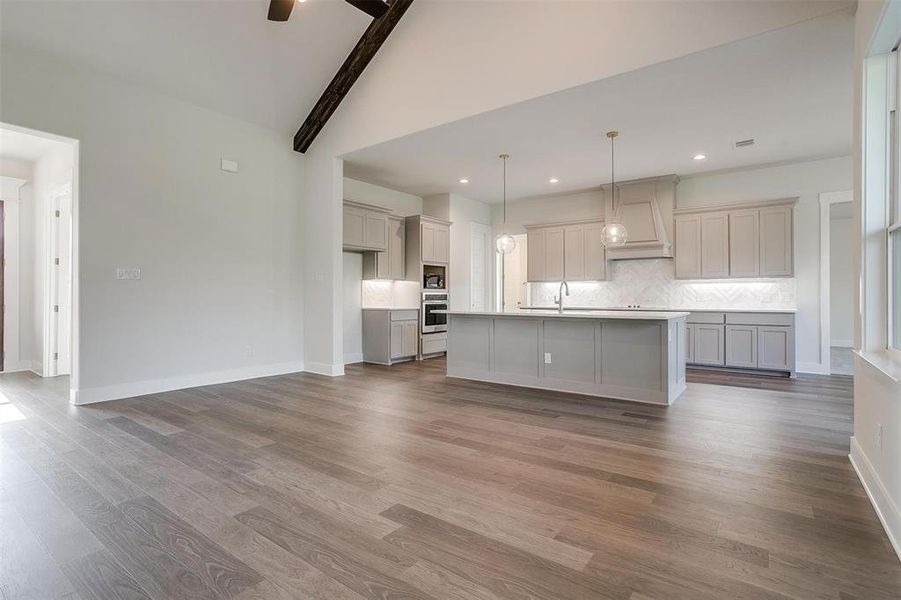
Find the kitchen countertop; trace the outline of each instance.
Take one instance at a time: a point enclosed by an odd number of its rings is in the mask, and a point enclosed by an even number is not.
[[[381,311],[400,311],[419,310],[420,306],[415,306],[413,307],[363,307],[362,310]]]
[[[525,318],[534,317],[570,318],[597,319],[622,320],[671,320],[688,316],[688,312],[669,311],[623,310],[597,310],[593,309],[583,310],[568,309],[561,314],[555,310],[543,310],[531,309],[526,311],[516,312],[479,311],[438,310],[433,312],[451,315],[476,316],[496,316]]]
[[[764,313],[772,313],[793,314],[797,312],[797,309],[746,308],[672,308],[650,307],[642,307],[637,309],[625,307],[567,306],[564,303],[564,311],[570,311],[575,310],[579,311],[590,310],[617,311],[629,311],[633,310],[663,312],[721,312]],[[557,310],[557,306],[525,306],[518,309],[528,311],[543,310]]]

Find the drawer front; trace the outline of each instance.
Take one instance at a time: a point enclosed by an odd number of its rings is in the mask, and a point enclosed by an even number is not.
[[[718,324],[722,324],[726,323],[725,317],[725,313],[719,312],[691,312],[687,318],[687,323]]]
[[[391,311],[390,316],[390,321],[418,321],[418,310],[404,310],[402,311]]]
[[[424,355],[447,351],[447,341],[446,334],[432,334],[423,336],[421,342],[423,356]]]
[[[740,313],[726,313],[726,324],[747,325],[789,326],[794,325],[794,315],[783,313],[765,313],[744,312]]]

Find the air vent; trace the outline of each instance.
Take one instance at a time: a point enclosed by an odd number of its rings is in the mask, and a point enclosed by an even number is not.
[[[744,147],[751,146],[755,144],[755,139],[751,138],[750,139],[740,140],[735,142],[734,145],[735,148],[739,148]]]

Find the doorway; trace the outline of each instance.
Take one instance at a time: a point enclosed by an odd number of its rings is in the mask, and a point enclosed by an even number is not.
[[[0,279],[2,294],[2,327],[0,333],[3,372],[29,370],[42,377],[74,375],[69,380],[70,389],[76,387],[77,359],[77,330],[76,291],[77,287],[76,234],[78,141],[60,136],[0,123],[0,202],[0,225],[3,267]]]
[[[490,271],[491,265],[490,261],[492,250],[491,230],[489,226],[471,221],[470,226],[470,305],[469,309],[473,311],[487,311],[490,304]]]
[[[821,215],[821,358],[825,373],[853,376],[853,295],[854,291],[852,254],[853,232],[853,218],[850,192],[820,194]]]

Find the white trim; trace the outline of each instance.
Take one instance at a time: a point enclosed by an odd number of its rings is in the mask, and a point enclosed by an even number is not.
[[[4,247],[3,286],[3,372],[11,372],[22,369],[22,364],[29,362],[21,360],[21,315],[22,317],[20,282],[21,278],[20,265],[21,241],[20,220],[21,198],[21,188],[28,184],[28,180],[4,176],[0,176],[0,201],[4,202],[3,243]]]
[[[803,370],[804,372],[813,372],[825,374],[831,374],[831,344],[830,301],[830,213],[831,205],[840,203],[853,201],[853,193],[850,191],[826,192],[819,194],[820,218],[820,310],[819,318],[820,344],[820,361],[819,370],[815,371]],[[798,371],[802,370],[799,366]]]
[[[897,556],[901,561],[901,512],[895,504],[868,458],[854,437],[851,437],[849,459],[876,513]]]
[[[299,361],[267,365],[253,366],[229,370],[186,375],[162,379],[141,381],[80,390],[73,388],[70,392],[70,400],[72,404],[83,405],[114,400],[201,386],[211,385],[300,372],[304,371],[304,363]]]
[[[841,340],[831,340],[830,344],[832,348],[838,347],[839,348],[853,348],[853,340],[847,339],[843,339]]]
[[[828,361],[825,365],[821,363],[811,362],[798,362],[796,366],[796,373],[817,374],[830,374],[830,367]]]
[[[314,362],[307,362],[304,371],[311,373],[328,376],[343,376],[345,373],[343,364],[334,364]]]
[[[345,353],[344,356],[344,365],[356,363],[363,362],[363,353]]]

